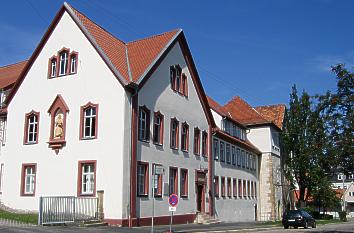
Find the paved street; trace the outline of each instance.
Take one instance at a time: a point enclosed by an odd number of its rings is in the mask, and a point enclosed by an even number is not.
[[[192,224],[175,226],[174,229],[176,233],[214,233],[247,232],[260,232],[265,233],[290,232],[288,233],[297,232],[324,232],[328,233],[333,232],[339,233],[354,232],[354,221],[348,223],[320,225],[315,229],[288,229],[286,230],[278,226],[270,226],[257,223],[225,223],[214,225],[198,225]],[[27,226],[0,225],[0,233],[31,233],[35,232],[44,233],[69,233],[73,232],[84,233],[90,233],[94,232],[101,233],[149,233],[151,228],[147,227],[130,229],[126,228],[110,227],[94,227],[90,228],[74,227],[49,227]],[[155,233],[161,233],[168,230],[168,226],[157,226]]]

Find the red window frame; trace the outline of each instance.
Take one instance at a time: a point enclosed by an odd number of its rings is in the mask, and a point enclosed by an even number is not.
[[[178,168],[174,167],[170,167],[169,170],[169,192],[170,196],[172,194],[178,194]],[[170,181],[171,181],[172,176],[171,175],[173,174],[174,185],[172,186],[171,185]],[[172,188],[173,186],[173,190],[171,190],[171,186]]]
[[[178,138],[179,132],[179,122],[176,118],[172,118],[170,124],[170,148],[177,150],[179,145],[178,146],[179,142]],[[175,125],[176,123],[176,129],[174,133],[172,129],[174,123]]]
[[[231,192],[231,178],[227,178],[227,195],[230,199],[232,195]]]
[[[157,197],[162,197],[162,192],[163,178],[163,174],[158,174],[157,177],[158,175],[157,182],[157,191],[154,192],[154,196]],[[154,177],[155,166],[162,166],[159,164],[151,164],[153,165],[152,170],[152,174]]]
[[[185,169],[181,168],[180,171],[180,177],[181,175],[180,182],[180,193],[181,197],[185,197],[184,198],[188,197],[188,169]]]
[[[39,132],[40,113],[41,112],[37,112],[33,110],[29,113],[25,114],[24,134],[23,144],[38,144]],[[31,116],[35,116],[37,117],[36,130],[36,140],[33,142],[28,142],[29,137],[28,133],[29,121],[30,117],[33,117]]]
[[[181,77],[182,82],[181,87],[182,91],[181,89],[181,94],[185,96],[186,97],[188,97],[188,90],[187,77],[183,72],[182,74],[182,79]]]
[[[148,162],[138,161],[137,164],[137,196],[144,197],[148,196],[149,192],[149,164]],[[139,185],[139,173],[138,175],[139,170],[138,166],[143,166],[145,170],[144,171],[144,188],[143,192],[140,192]]]
[[[150,138],[150,111],[145,105],[143,106],[139,106],[138,124],[138,139],[141,141],[145,142],[149,142]],[[142,127],[140,117],[142,111],[144,111],[146,115],[145,130],[145,137],[142,136],[140,132]]]
[[[57,77],[58,64],[58,60],[57,56],[53,55],[50,59],[49,57],[48,68],[48,79],[55,78]],[[54,76],[52,76],[52,63],[55,62],[56,66]]]
[[[195,129],[194,127],[194,136],[193,153],[196,155],[200,155],[200,130],[197,126]]]
[[[173,91],[177,91],[175,90],[176,74],[176,70],[175,66],[170,66],[170,76],[171,88]]]
[[[95,139],[97,139],[98,131],[98,114],[99,106],[98,104],[94,104],[90,102],[89,102],[85,105],[80,107],[80,140]],[[95,131],[95,135],[92,137],[84,137],[85,124],[85,120],[84,118],[85,114],[84,114],[86,109],[88,109],[89,108],[95,108],[96,113],[95,120],[95,125],[94,123]]]
[[[185,121],[183,124],[182,122],[181,131],[181,149],[182,151],[187,152],[189,151],[189,126]],[[185,128],[185,132],[184,134],[184,130]]]
[[[214,176],[214,193],[215,197],[219,197],[219,193],[220,195],[219,190],[219,178],[218,176]]]
[[[78,161],[78,173],[77,190],[77,196],[84,196],[95,197],[96,195],[96,177],[97,165],[97,161],[95,160],[87,160],[83,161]],[[84,165],[91,165],[89,164],[93,164],[94,168],[94,189],[92,194],[83,194],[82,191],[82,169]]]
[[[163,141],[164,123],[164,118],[163,114],[162,114],[158,111],[159,112],[154,112],[153,133],[153,143],[159,145],[163,145]],[[160,125],[157,125],[157,119],[161,120],[160,121]]]
[[[69,64],[69,70],[68,74],[75,74],[77,73],[78,59],[78,52],[74,51],[73,50],[70,54],[69,59],[68,66]],[[75,68],[75,72],[73,72],[71,71],[72,59],[73,56],[77,57],[76,58]]]
[[[243,193],[242,190],[243,192],[242,187],[242,180],[240,179],[238,179],[238,194],[239,198],[242,198],[243,194],[242,196]]]
[[[203,131],[202,134],[202,156],[203,156],[207,157],[208,155],[208,133],[205,131]]]
[[[36,187],[37,169],[37,164],[35,163],[24,163],[23,165],[22,163],[21,177],[21,181],[20,196],[27,196],[32,197],[30,196],[35,196],[36,191]],[[27,169],[28,167],[32,167],[34,171],[34,184],[33,193],[25,193],[25,184],[26,186],[25,180],[26,176],[25,178],[26,167]]]
[[[225,177],[222,176],[221,179],[221,196],[224,197],[225,197],[226,193],[224,192],[226,192],[225,181]]]
[[[56,77],[60,77],[68,75],[70,70],[70,65],[69,67],[70,59],[70,49],[63,47],[59,52],[58,50],[57,57],[57,72]],[[62,53],[67,53],[67,66],[64,74],[60,74],[60,60],[61,54],[64,54]]]
[[[237,179],[234,178],[233,181],[233,197],[237,198]]]

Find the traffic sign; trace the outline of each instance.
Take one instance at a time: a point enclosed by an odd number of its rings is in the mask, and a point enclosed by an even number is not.
[[[164,168],[161,166],[156,165],[155,168],[155,173],[153,174],[159,175],[164,173]]]
[[[175,194],[171,194],[168,200],[169,201],[169,205],[173,207],[177,206],[178,202],[178,196]]]
[[[175,212],[176,211],[176,207],[174,206],[169,206],[169,211],[171,212]]]

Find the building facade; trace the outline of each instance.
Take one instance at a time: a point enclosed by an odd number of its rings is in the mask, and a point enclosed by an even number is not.
[[[110,224],[131,225],[151,225],[153,200],[155,207],[156,224],[169,223],[168,196],[176,193],[180,198],[174,221],[180,223],[193,222],[199,213],[215,216],[223,221],[259,221],[262,192],[270,191],[262,188],[263,166],[274,166],[269,164],[263,165],[263,151],[249,139],[252,128],[231,116],[206,97],[203,88],[182,30],[176,30],[131,42],[122,42],[69,5],[64,3],[29,60],[12,66],[2,67],[0,71],[0,83],[6,79],[9,84],[4,84],[3,88],[6,92],[6,98],[2,98],[1,125],[2,141],[0,159],[0,203],[15,209],[37,211],[40,196],[63,196],[96,197],[98,192],[103,195],[104,220]],[[153,174],[156,167],[162,168],[162,174]]]

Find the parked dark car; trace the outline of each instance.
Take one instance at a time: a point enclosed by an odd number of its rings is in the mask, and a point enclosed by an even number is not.
[[[316,222],[314,218],[308,213],[306,211],[300,210],[291,210],[286,212],[285,212],[283,216],[282,223],[285,229],[287,229],[290,227],[288,226],[293,226],[295,229],[299,227],[309,228],[307,227],[311,226],[312,228],[316,228]]]

